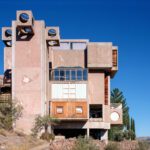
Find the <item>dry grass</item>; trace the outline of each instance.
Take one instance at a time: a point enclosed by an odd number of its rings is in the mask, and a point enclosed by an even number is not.
[[[0,135],[7,136],[8,135],[8,131],[4,130],[5,129],[0,129]]]
[[[8,146],[8,150],[29,150],[30,146],[29,147],[28,143],[24,143],[26,144],[22,144],[18,146]]]

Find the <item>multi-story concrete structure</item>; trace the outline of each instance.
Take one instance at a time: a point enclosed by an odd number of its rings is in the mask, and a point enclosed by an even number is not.
[[[46,27],[45,22],[34,20],[34,18],[31,11],[17,11],[17,16],[16,20],[12,21],[12,27],[3,27],[2,32],[2,38],[6,46],[4,49],[4,68],[5,72],[4,77],[4,85],[10,82],[12,99],[17,100],[23,105],[23,116],[14,124],[14,129],[21,130],[26,133],[30,133],[30,130],[33,126],[35,116],[39,114],[42,115],[48,114],[61,120],[60,124],[54,127],[54,133],[64,135],[68,137],[86,134],[100,139],[107,139],[108,130],[110,129],[111,125],[122,123],[122,109],[120,104],[110,104],[110,79],[113,78],[118,69],[118,52],[117,47],[110,42],[91,42],[88,40],[66,40],[60,39],[59,31],[59,27]],[[7,80],[7,77],[12,80]]]

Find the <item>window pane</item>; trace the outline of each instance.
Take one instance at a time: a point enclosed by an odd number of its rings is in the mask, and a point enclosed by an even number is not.
[[[71,70],[71,80],[76,80],[76,74],[75,70]]]
[[[70,70],[66,70],[66,80],[70,80]]]
[[[75,42],[73,42],[72,45],[72,49],[78,50],[82,50],[86,49],[86,43],[82,42],[81,43]]]
[[[65,80],[65,71],[64,70],[60,70],[60,80]]]
[[[76,109],[76,113],[80,113],[81,115],[82,111],[83,113],[82,106],[77,106]]]
[[[87,69],[84,69],[83,72],[83,80],[87,80]]]
[[[59,80],[59,70],[54,70],[54,80]]]
[[[82,80],[82,71],[81,70],[77,70],[77,80]]]
[[[57,113],[63,113],[63,107],[61,106],[57,106],[57,110],[56,108]]]

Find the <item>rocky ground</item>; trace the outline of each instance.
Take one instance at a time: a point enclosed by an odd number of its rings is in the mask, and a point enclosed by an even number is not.
[[[28,136],[18,132],[18,133],[11,132],[7,132],[7,131],[1,129],[0,132],[0,150],[29,150],[38,146],[45,145],[49,145],[48,142]]]
[[[21,133],[8,132],[4,130],[0,130],[0,150],[72,150],[73,147],[76,141],[76,138],[65,139],[64,137],[55,137],[57,138],[53,141],[48,142],[25,135]],[[121,142],[116,142],[120,150],[137,150],[138,142],[139,141],[125,141]],[[99,147],[99,150],[104,150],[106,145],[106,143],[102,141],[97,140],[93,140],[94,145]],[[111,143],[113,142],[108,142]]]

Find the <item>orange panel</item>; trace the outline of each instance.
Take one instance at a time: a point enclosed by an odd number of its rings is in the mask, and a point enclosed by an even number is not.
[[[70,102],[66,101],[57,102],[59,101],[54,101],[52,102],[51,103],[51,114],[53,117],[65,119],[65,118],[67,119],[71,118],[70,119],[74,118],[77,119],[83,118],[86,119],[87,117],[87,102],[79,101],[81,102],[77,101],[79,102],[69,101]],[[80,109],[79,110],[79,112],[77,112],[76,108]],[[62,113],[61,111],[62,108]]]

